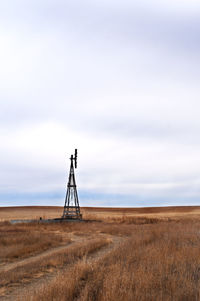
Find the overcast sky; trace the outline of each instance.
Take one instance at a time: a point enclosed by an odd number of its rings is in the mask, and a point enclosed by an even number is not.
[[[69,158],[75,147],[78,148],[78,167],[76,174],[81,206],[155,206],[200,204],[200,2],[196,0],[81,0],[7,0],[0,3],[0,206],[23,205],[63,205],[69,168]]]

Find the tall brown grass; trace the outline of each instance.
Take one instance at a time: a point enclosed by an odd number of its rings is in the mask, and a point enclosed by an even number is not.
[[[35,301],[56,300],[104,301],[145,300],[154,300],[158,301],[165,300],[173,300],[188,301],[200,299],[200,222],[196,221],[181,221],[177,222],[142,225],[134,225],[135,230],[130,237],[117,248],[96,262],[89,262],[82,261],[72,267],[69,273],[63,271],[47,286],[43,286],[40,291],[35,292],[34,296],[27,295],[27,299]]]
[[[15,259],[27,257],[32,254],[38,253],[47,249],[51,248],[60,244],[63,242],[63,237],[54,233],[47,233],[39,231],[36,229],[25,226],[26,225],[18,226],[7,225],[4,223],[0,228],[0,258],[1,262],[11,261]]]
[[[0,258],[1,262],[11,261],[29,256],[59,245],[63,243],[63,240],[69,241],[68,234],[72,234],[85,236],[89,236],[93,234],[98,234],[99,232],[114,235],[130,235],[134,229],[134,225],[148,224],[155,223],[159,223],[162,219],[138,217],[127,217],[124,216],[116,218],[109,217],[103,222],[69,223],[47,224],[24,224],[12,225],[5,222],[0,224]],[[123,227],[120,225],[123,224]]]
[[[72,264],[76,261],[98,250],[104,246],[110,243],[110,240],[103,238],[95,238],[97,239],[92,239],[88,241],[78,243],[70,246],[66,249],[61,251],[37,260],[38,261],[29,262],[10,271],[0,273],[0,286],[5,286],[14,283],[20,283],[24,279],[32,279],[36,275],[41,274],[41,275],[56,268],[56,269],[61,268],[61,269],[68,264]]]

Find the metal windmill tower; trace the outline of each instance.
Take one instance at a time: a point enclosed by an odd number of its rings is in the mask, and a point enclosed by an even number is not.
[[[82,214],[81,216],[80,210],[78,196],[75,178],[74,165],[76,169],[77,167],[77,149],[75,149],[75,154],[70,157],[71,162],[69,176],[68,182],[66,195],[64,208],[63,212],[62,219],[82,219]]]

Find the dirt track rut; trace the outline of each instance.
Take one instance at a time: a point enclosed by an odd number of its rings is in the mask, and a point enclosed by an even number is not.
[[[0,268],[0,273],[2,272],[6,272],[8,271],[24,265],[31,263],[37,262],[38,260],[62,251],[78,242],[81,242],[85,240],[84,238],[75,237],[72,242],[68,243],[65,245],[60,246],[53,248],[50,249],[36,255],[32,256],[29,257],[12,263],[2,265]]]
[[[51,273],[45,274],[37,279],[35,278],[30,282],[17,284],[17,286],[12,286],[7,290],[6,294],[2,296],[0,294],[0,301],[15,301],[24,300],[26,295],[27,291],[32,291],[33,293],[37,290],[42,286],[46,285],[62,270],[58,269]],[[86,240],[86,238],[80,238],[78,237],[71,243],[67,245],[58,247],[44,252],[35,256],[16,262],[0,268],[0,272],[7,271],[14,269],[14,268],[22,266],[29,263],[35,263],[42,258],[45,258],[46,256],[53,255],[60,252],[65,250],[71,246],[75,246],[76,244]],[[89,255],[86,260],[92,263],[93,262],[97,261],[106,254],[110,252],[114,248],[122,242],[125,239],[121,237],[106,235],[102,235],[105,237],[112,240],[112,241],[109,245],[105,246],[99,250]],[[66,269],[73,266],[69,264],[62,268]]]

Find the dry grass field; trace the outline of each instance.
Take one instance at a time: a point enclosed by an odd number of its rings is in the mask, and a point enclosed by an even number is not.
[[[82,208],[83,215],[87,222],[75,222],[50,224],[34,223],[9,224],[8,220],[15,219],[49,218],[58,217],[62,214],[62,207],[17,207],[15,208],[0,208],[0,300],[25,300],[30,301],[59,300],[79,300],[84,301],[89,300],[93,301],[136,300],[200,300],[200,207],[138,208]]]
[[[136,208],[105,208],[101,207],[97,208],[93,207],[84,207],[80,209],[85,219],[90,219],[101,220],[106,219],[107,222],[109,218],[113,219],[114,218],[140,217],[157,218],[168,218],[191,217],[200,217],[200,206],[183,206],[181,207],[158,207]],[[27,207],[25,206],[23,207],[0,207],[0,222],[15,219],[38,219],[41,217],[44,219],[53,218],[57,218],[61,216],[63,211],[63,207],[49,206],[31,206]]]

